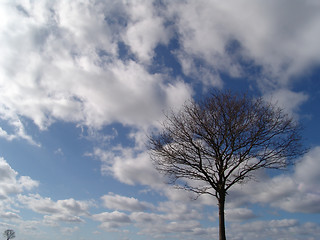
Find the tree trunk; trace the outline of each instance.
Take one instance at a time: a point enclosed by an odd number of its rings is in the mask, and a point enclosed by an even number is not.
[[[219,240],[226,240],[225,227],[225,215],[224,211],[225,207],[225,193],[221,193],[218,195],[220,195],[218,200],[219,214]]]

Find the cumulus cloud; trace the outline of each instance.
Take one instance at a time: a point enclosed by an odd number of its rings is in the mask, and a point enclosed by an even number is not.
[[[261,87],[286,86],[288,79],[296,74],[302,74],[304,70],[320,63],[319,53],[320,49],[315,40],[320,36],[320,29],[316,27],[320,21],[318,11],[320,7],[316,0],[303,2],[295,1],[284,1],[280,2],[274,1],[233,1],[229,2],[213,1],[184,1],[182,2],[170,2],[167,7],[169,15],[174,18],[180,37],[181,50],[186,55],[203,60],[219,71],[226,72],[232,76],[246,76],[246,69],[242,66],[252,64],[262,68],[263,77],[258,80],[263,82]]]
[[[135,212],[130,215],[130,217],[134,223],[139,229],[139,234],[147,235],[155,237],[166,237],[167,234],[174,235],[178,238],[185,237],[192,239],[196,236],[210,234],[212,233],[210,227],[209,229],[202,226],[199,221],[196,220],[197,214],[193,217],[189,215],[188,211],[181,212],[180,216],[174,214],[170,214],[169,211],[174,209],[170,208],[165,210],[160,207],[158,213],[152,212],[153,213],[143,212]],[[164,212],[160,211],[164,210]]]
[[[123,226],[127,225],[132,222],[131,221],[130,217],[124,213],[118,211],[115,211],[111,212],[105,212],[97,214],[92,215],[92,218],[93,220],[101,222],[100,228],[101,228],[107,231],[114,231],[119,228]]]
[[[217,232],[217,228],[204,228],[198,221],[194,220],[172,221],[165,221],[162,216],[153,215],[149,214],[138,213],[131,216],[137,222],[136,225],[140,229],[139,234],[147,235],[152,236],[156,238],[166,238],[167,235],[173,236],[178,239],[193,239],[201,236],[205,237],[216,236]]]
[[[230,206],[234,207],[243,205],[249,202],[253,203],[268,204],[276,208],[280,208],[289,212],[316,213],[320,211],[319,207],[320,205],[320,193],[317,184],[319,177],[319,159],[320,147],[315,147],[298,162],[293,173],[289,174],[283,173],[271,178],[263,172],[258,173],[257,178],[258,182],[252,181],[244,185],[238,185],[230,190],[230,197],[228,199]]]
[[[154,7],[154,3],[152,1],[144,0],[145,1],[131,2],[127,2],[126,6],[129,17],[129,22],[127,28],[123,34],[123,38],[126,44],[130,47],[132,52],[135,53],[142,62],[150,63],[154,55],[154,51],[158,44],[168,44],[171,37],[171,29],[168,27],[166,27],[166,19],[160,15],[159,11]]]
[[[94,219],[102,222],[101,227],[109,231],[114,231],[119,228],[125,226],[128,221],[139,229],[139,234],[154,236],[165,237],[167,233],[177,235],[178,238],[185,235],[192,236],[202,235],[211,232],[200,224],[200,220],[202,216],[201,212],[202,206],[194,201],[188,201],[190,202],[182,201],[181,202],[175,201],[171,201],[159,202],[157,206],[151,205],[143,202],[139,202],[148,206],[148,209],[143,209],[135,207],[128,209],[122,209],[125,211],[131,211],[129,215],[117,211],[109,213],[103,213],[94,215]],[[139,200],[116,195],[116,199],[112,199],[118,206],[118,202],[128,202],[128,206],[137,205]]]
[[[246,220],[257,217],[250,209],[241,207],[249,203],[268,204],[275,208],[279,208],[291,212],[299,212],[310,213],[319,212],[320,195],[315,185],[318,181],[319,175],[318,165],[319,147],[313,149],[298,162],[292,174],[286,172],[270,177],[263,170],[256,172],[256,181],[251,181],[243,185],[237,185],[230,190],[230,194],[227,198],[227,214],[231,220]],[[159,211],[168,211],[169,215],[174,219],[178,216],[185,216],[187,219],[201,217],[195,212],[184,212],[193,196],[186,192],[177,190],[164,185],[164,180],[155,171],[146,153],[139,154],[135,155],[131,149],[118,148],[118,155],[113,152],[96,149],[94,154],[102,160],[105,167],[104,170],[122,182],[128,184],[141,184],[149,186],[162,192],[171,201],[180,202],[177,206],[173,202],[165,203],[161,203],[158,208]],[[117,196],[108,196],[109,206],[119,210],[130,210],[130,209],[115,205],[126,202],[128,207],[130,201],[135,207],[140,206],[137,199],[130,199],[115,195]],[[215,205],[216,201],[210,197],[206,196],[201,196],[197,202],[199,206],[204,205]]]
[[[245,208],[230,208],[232,209],[227,209],[225,210],[226,220],[231,222],[236,221],[243,221],[255,218],[257,217],[253,212],[251,209]]]
[[[108,208],[110,209],[128,211],[134,212],[135,211],[145,211],[149,209],[153,208],[153,205],[149,203],[145,202],[141,202],[137,199],[132,197],[126,197],[111,193],[100,198],[103,200],[103,206]]]
[[[20,117],[28,117],[43,130],[55,121],[59,120],[99,127],[116,121],[121,123],[141,126],[150,124],[160,117],[162,109],[172,105],[179,105],[192,95],[192,91],[185,82],[170,78],[167,73],[151,73],[148,68],[153,62],[154,52],[159,44],[167,45],[175,37],[179,43],[174,51],[185,75],[200,79],[207,86],[223,87],[220,72],[226,72],[234,77],[247,75],[242,62],[248,62],[262,67],[264,76],[258,80],[266,79],[270,86],[287,86],[287,79],[320,62],[319,56],[320,48],[316,41],[320,33],[317,27],[320,19],[317,13],[319,6],[316,1],[294,2],[235,1],[226,3],[218,1],[200,1],[166,2],[160,5],[151,1],[138,1],[134,3],[123,1],[82,1],[63,1],[21,2],[10,1],[3,3],[2,14],[6,16],[6,21],[1,22],[0,41],[1,56],[0,61],[0,85],[2,89],[0,111],[1,118],[9,122],[15,119],[17,129],[12,134],[1,127],[0,136],[8,140],[22,138],[35,143],[25,131]],[[123,59],[118,44],[123,42],[135,57]]]
[[[207,234],[212,231],[204,227],[199,223],[202,216],[201,212],[202,206],[194,201],[184,202],[171,201],[159,202],[157,206],[135,199],[110,193],[102,197],[104,207],[111,209],[117,209],[116,211],[110,212],[104,212],[92,215],[93,220],[101,222],[100,228],[106,231],[121,231],[129,224],[136,226],[139,230],[139,234],[154,236],[166,236],[166,234],[174,234],[178,237],[184,235],[194,236]],[[130,213],[120,212],[122,211],[126,211]]]
[[[7,129],[2,129],[4,128],[0,127],[0,138],[3,138],[7,140],[7,141],[11,141],[17,139],[21,139],[25,140],[31,144],[40,148],[41,144],[35,141],[32,137],[32,136],[27,133],[24,125],[15,112],[10,111],[6,111],[8,110],[5,105],[0,104],[0,118],[3,120],[7,121],[8,124]]]
[[[106,2],[85,1],[81,3],[74,1],[65,2],[61,1],[25,2],[16,6],[14,1],[6,3],[4,7],[9,13],[7,21],[2,23],[0,35],[2,57],[1,55],[0,85],[2,89],[0,111],[1,118],[12,122],[13,118],[18,124],[21,115],[30,119],[41,129],[45,129],[55,121],[59,120],[78,123],[99,128],[104,125],[115,121],[125,124],[142,125],[151,123],[159,117],[162,109],[171,104],[175,105],[183,103],[185,99],[190,97],[191,92],[187,84],[175,80],[168,86],[164,80],[170,78],[165,74],[153,74],[148,72],[145,66],[132,60],[121,61],[118,57],[118,43],[122,41],[126,42],[133,52],[144,61],[152,57],[153,50],[160,43],[168,43],[162,17],[156,17],[152,12],[152,4],[148,1],[135,4]],[[22,126],[11,135],[2,128],[0,135],[9,140],[19,137],[28,138]],[[120,24],[117,14],[123,15],[124,21],[128,21],[128,25]],[[155,34],[150,35],[150,28]]]
[[[0,40],[0,49],[2,53],[0,59],[0,85],[2,92],[0,99],[0,117],[4,120],[15,124],[13,134],[0,127],[0,137],[10,140],[21,138],[38,145],[26,132],[20,118],[27,117],[44,130],[56,120],[67,121],[99,128],[106,124],[114,122],[138,126],[143,126],[151,124],[161,117],[161,110],[173,105],[179,106],[192,95],[192,90],[187,83],[172,78],[166,73],[151,73],[148,68],[153,62],[154,52],[159,44],[167,45],[175,37],[179,43],[174,52],[185,75],[200,79],[207,86],[222,87],[221,71],[237,77],[246,75],[243,61],[263,68],[263,77],[258,78],[262,85],[288,87],[287,79],[320,62],[319,56],[320,48],[316,41],[320,33],[317,27],[320,19],[317,13],[319,6],[315,1],[286,3],[257,1],[228,3],[216,1],[207,2],[201,1],[166,2],[160,5],[150,1],[126,2],[70,1],[66,3],[62,1],[24,2],[18,4],[13,1],[3,3],[2,13],[7,19],[1,23]],[[122,58],[118,44],[123,42],[135,57],[131,58]],[[289,103],[298,105],[307,99],[302,94],[294,94],[298,99]]]
[[[62,200],[54,201],[49,198],[44,198],[37,194],[29,194],[28,196],[24,195],[18,195],[18,201],[25,206],[35,212],[39,213],[44,214],[44,222],[53,225],[60,221],[67,222],[76,222],[74,223],[85,222],[80,216],[88,216],[89,214],[88,210],[91,203],[86,201],[79,201],[71,198]]]
[[[0,129],[0,136],[1,138],[5,138],[6,140],[10,141],[16,138],[16,136],[12,134],[8,134],[6,131],[1,128]]]
[[[242,224],[231,224],[229,234],[227,233],[228,239],[235,240],[249,240],[260,239],[264,240],[273,239],[292,239],[297,240],[310,239],[315,239],[320,233],[320,228],[319,224],[311,223],[301,223],[295,219],[280,219],[282,220],[258,221]]]
[[[298,162],[295,173],[295,176],[300,180],[299,189],[309,191],[320,193],[320,189],[317,188],[317,183],[319,182],[320,178],[319,170],[320,160],[320,147],[316,147],[313,149],[307,154],[305,156],[300,162]]]
[[[134,149],[128,148],[124,148],[119,146],[109,150],[105,150],[98,148],[94,149],[93,155],[102,161],[102,173],[111,175],[121,182],[131,185],[139,184],[143,185],[152,186],[156,188],[163,185],[163,180],[159,174],[154,168],[150,160],[149,156],[147,152],[143,152],[137,153]]]
[[[18,219],[22,218],[16,213],[12,212],[2,212],[4,213],[0,213],[0,217],[4,219],[12,219],[10,220],[14,219]]]
[[[320,160],[319,156],[320,152],[320,147],[316,147],[309,152],[297,165],[294,175],[292,177],[295,183],[296,191],[294,192],[283,201],[279,201],[276,205],[282,208],[287,211],[292,212],[316,213],[320,213],[320,191],[317,184],[320,178],[319,170]]]
[[[38,186],[39,182],[32,179],[28,176],[22,176],[18,177],[18,173],[13,169],[11,167],[4,158],[0,157],[0,199],[8,198],[10,195],[15,194],[21,193],[26,190],[30,190]]]
[[[18,222],[22,221],[22,217],[19,210],[18,211],[19,205],[16,201],[16,197],[21,195],[26,192],[31,191],[35,189],[39,186],[39,182],[35,180],[28,176],[19,176],[18,172],[13,169],[4,158],[0,157],[0,216],[2,220],[9,221],[14,221]]]
[[[286,111],[287,113],[296,117],[297,118],[298,117],[298,113],[301,106],[301,105],[307,101],[309,97],[306,93],[300,92],[294,92],[287,89],[277,89],[277,90],[270,92],[267,93],[264,97],[266,100],[271,102],[275,104]]]
[[[79,227],[75,226],[77,227],[65,227],[61,229],[62,233],[66,235],[72,234],[73,233],[79,230]]]

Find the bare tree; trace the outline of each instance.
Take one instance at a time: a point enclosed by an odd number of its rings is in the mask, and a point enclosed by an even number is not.
[[[253,98],[245,94],[235,94],[229,91],[216,91],[198,103],[191,101],[184,105],[181,111],[177,113],[173,111],[166,115],[166,119],[162,123],[162,131],[149,137],[149,143],[150,155],[157,170],[169,176],[173,185],[200,194],[209,194],[217,198],[219,211],[219,240],[226,240],[224,212],[226,196],[230,188],[237,183],[242,183],[254,176],[254,171],[263,168],[283,169],[293,163],[295,159],[307,151],[301,144],[301,129],[298,124],[281,109],[273,104],[265,102],[262,98]]]
[[[10,229],[6,229],[8,230],[5,230],[3,234],[4,236],[8,240],[15,238],[15,234],[14,230]]]

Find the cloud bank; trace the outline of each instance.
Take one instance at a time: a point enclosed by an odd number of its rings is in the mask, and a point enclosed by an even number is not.
[[[30,119],[41,129],[45,129],[58,120],[77,123],[100,128],[104,125],[116,122],[137,126],[145,126],[160,118],[161,111],[169,106],[179,106],[193,94],[189,84],[169,75],[167,71],[151,72],[150,67],[155,64],[156,50],[159,45],[167,46],[174,38],[178,43],[171,53],[181,65],[184,75],[203,82],[207,86],[222,87],[221,72],[237,77],[253,77],[262,92],[277,87],[288,87],[292,77],[298,75],[320,63],[320,48],[316,41],[320,34],[318,26],[320,21],[318,11],[320,7],[317,1],[281,1],[233,1],[228,3],[217,1],[206,2],[200,1],[164,1],[162,5],[151,1],[128,2],[124,1],[57,1],[6,1],[2,3],[1,14],[7,17],[1,24],[0,40],[1,44],[0,71],[0,86],[2,90],[0,110],[0,118],[10,122],[14,129],[12,134],[1,128],[0,135],[6,139],[25,138],[32,143],[32,138],[27,134],[21,121],[21,116]]]

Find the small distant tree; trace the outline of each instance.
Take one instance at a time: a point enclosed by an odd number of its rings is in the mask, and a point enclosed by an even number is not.
[[[172,183],[181,188],[195,192],[199,195],[209,194],[217,198],[219,211],[219,240],[226,240],[225,227],[225,200],[229,189],[237,183],[242,183],[254,176],[255,171],[262,168],[283,169],[294,162],[294,159],[306,152],[301,143],[300,127],[295,121],[276,105],[266,102],[261,98],[253,98],[245,94],[234,94],[229,91],[216,91],[206,98],[199,102],[191,101],[183,106],[180,112],[172,112],[166,115],[165,121],[162,122],[162,131],[149,137],[150,155],[157,170],[169,176]]]
[[[5,230],[3,234],[6,239],[9,240],[15,238],[15,234],[14,230],[8,229],[6,230]]]

